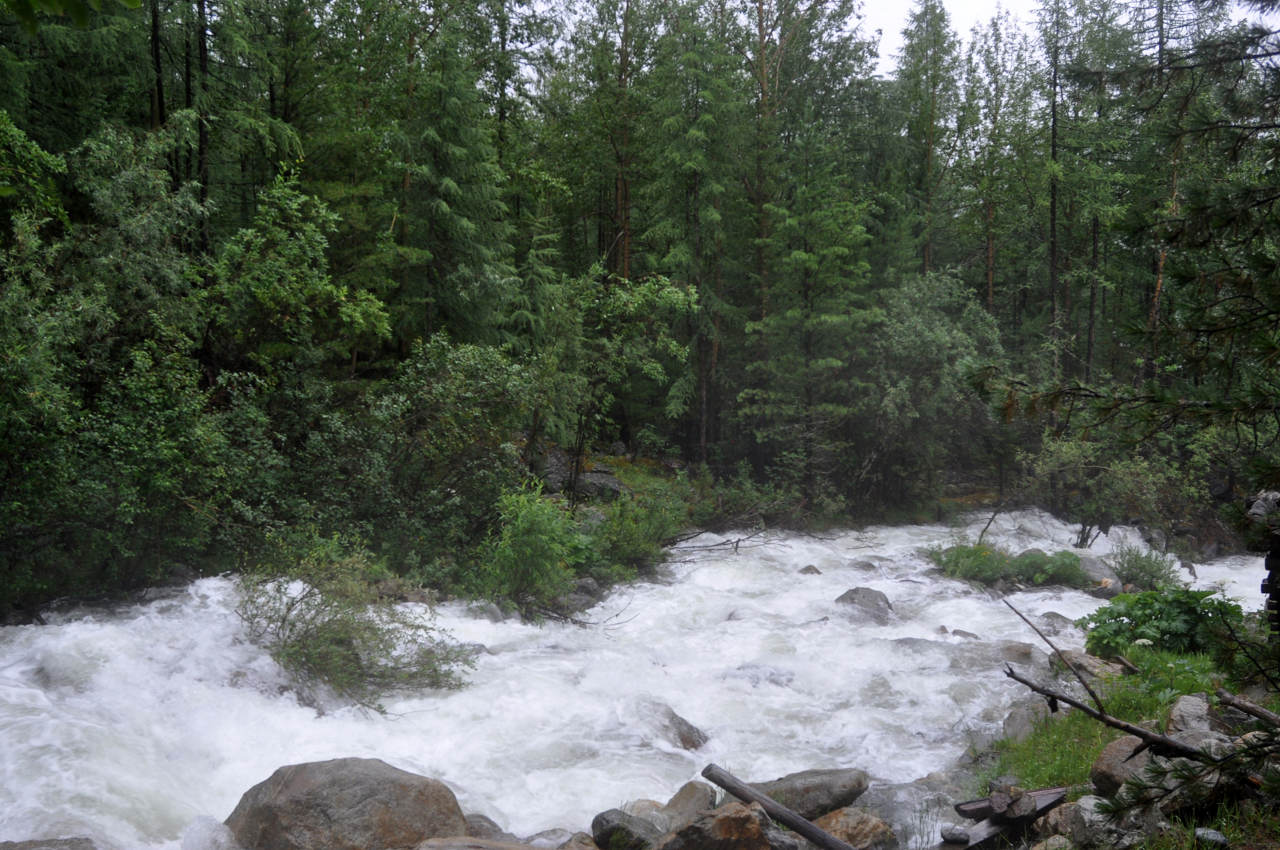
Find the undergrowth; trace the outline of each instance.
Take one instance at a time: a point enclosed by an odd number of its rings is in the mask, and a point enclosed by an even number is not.
[[[949,577],[992,585],[1002,581],[1038,586],[1051,585],[1063,585],[1080,588],[1091,586],[1093,581],[1080,565],[1079,556],[1065,550],[1051,555],[1038,550],[1029,550],[1016,556],[1000,548],[984,544],[962,544],[928,550],[927,555]]]

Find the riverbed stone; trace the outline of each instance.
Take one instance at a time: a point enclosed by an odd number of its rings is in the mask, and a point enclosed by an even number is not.
[[[873,814],[859,807],[849,806],[826,814],[814,821],[815,825],[858,850],[898,850],[899,840],[887,823]]]
[[[599,850],[591,835],[583,832],[577,832],[572,835],[569,840],[559,846],[558,850]]]
[[[856,769],[825,769],[802,771],[767,782],[753,783],[756,789],[805,818],[811,820],[850,805],[868,788],[869,777],[864,771]]]
[[[1082,676],[1095,680],[1105,680],[1123,675],[1124,669],[1121,665],[1098,658],[1080,650],[1064,649],[1061,654]]]
[[[822,571],[815,565],[809,564],[800,569],[798,573],[805,575],[821,575]]]
[[[851,616],[859,621],[868,620],[878,625],[884,625],[888,623],[893,610],[892,606],[888,598],[883,592],[867,587],[856,587],[847,591],[836,599],[837,603],[849,606]]]
[[[463,836],[451,836],[428,839],[414,846],[413,850],[528,850],[529,847],[538,846],[515,841],[509,841]]]
[[[1025,700],[1015,705],[1003,721],[1002,730],[1004,738],[1011,741],[1021,741],[1029,737],[1034,731],[1036,727],[1050,715],[1050,710],[1045,700],[1037,699]]]
[[[1113,582],[1118,586],[1120,582],[1118,577],[1110,565],[1101,558],[1093,555],[1080,555],[1080,567],[1091,580],[1097,583],[1108,581]]]
[[[1170,829],[1170,824],[1157,811],[1149,809],[1134,810],[1125,814],[1118,822],[1100,810],[1104,798],[1091,795],[1079,798],[1073,810],[1069,836],[1074,846],[1088,850],[1106,848],[1125,850],[1145,841],[1149,836]]]
[[[697,781],[691,781],[684,784],[662,809],[668,820],[668,830],[677,830],[696,820],[701,814],[715,808],[717,794],[713,787],[705,783]]]
[[[0,842],[0,850],[98,850],[97,845],[88,837],[72,837],[71,838],[49,839],[40,839],[20,841],[8,841]]]
[[[226,823],[245,850],[407,850],[430,838],[466,835],[467,822],[452,792],[440,781],[403,771],[377,759],[347,758],[285,766],[245,793]]]
[[[1150,750],[1144,750],[1136,756],[1134,754],[1142,743],[1141,739],[1131,735],[1125,735],[1109,743],[1098,756],[1090,770],[1090,778],[1097,792],[1104,797],[1111,797],[1115,795],[1126,780],[1141,773],[1151,761]]]
[[[1197,846],[1213,848],[1227,848],[1231,845],[1228,839],[1222,832],[1204,827],[1196,828],[1194,835]]]
[[[662,836],[663,832],[648,821],[619,809],[610,809],[596,815],[591,824],[592,837],[597,846],[606,850],[647,850],[655,845]]]
[[[731,802],[703,815],[681,829],[664,836],[653,850],[801,850],[802,844],[795,834],[783,830],[773,823],[759,804],[746,804]],[[596,840],[604,850],[614,850],[608,846]]]
[[[465,815],[466,827],[466,835],[470,837],[508,841],[516,841],[517,837],[504,830],[493,819],[481,814],[474,813]]]
[[[948,844],[968,844],[970,840],[969,832],[965,829],[957,825],[951,824],[943,826],[940,832],[942,841]]]
[[[1213,728],[1210,706],[1205,694],[1186,694],[1178,697],[1170,709],[1166,728],[1168,734],[1191,731],[1207,731]]]

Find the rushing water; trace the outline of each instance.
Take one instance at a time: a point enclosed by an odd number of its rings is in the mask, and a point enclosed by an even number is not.
[[[884,527],[817,538],[782,535],[744,540],[704,535],[673,554],[668,580],[622,588],[586,615],[597,627],[489,621],[460,605],[442,605],[437,618],[457,639],[486,646],[464,690],[426,693],[390,702],[387,717],[338,706],[323,713],[301,704],[270,658],[246,641],[235,613],[236,585],[226,577],[200,580],[171,596],[136,606],[62,613],[47,626],[0,628],[0,840],[88,835],[110,850],[156,847],[213,850],[211,820],[225,819],[243,792],[283,764],[348,756],[374,757],[450,784],[465,810],[486,814],[517,835],[553,828],[585,829],[595,813],[639,797],[663,800],[713,760],[747,780],[763,780],[805,768],[860,767],[882,783],[908,781],[949,765],[971,741],[992,736],[1021,690],[1000,673],[1004,641],[1035,642],[1035,635],[997,599],[933,571],[920,549],[981,531],[986,516],[961,529],[938,526]],[[1034,546],[1051,552],[1069,547],[1075,530],[1037,511],[1000,516],[986,539],[1016,551]],[[1260,607],[1261,558],[1231,558],[1196,567],[1201,582],[1220,582],[1249,608]],[[1029,616],[1055,612],[1075,619],[1101,604],[1083,593],[1053,589],[1016,593],[1010,600]],[[896,614],[882,627],[855,621],[836,597],[857,585],[883,591]],[[704,731],[711,740],[697,752],[682,750],[663,718],[664,703]],[[1097,555],[1137,537],[1120,528],[1094,544]],[[1054,639],[1064,646],[1081,646],[1082,634],[1070,628]]]

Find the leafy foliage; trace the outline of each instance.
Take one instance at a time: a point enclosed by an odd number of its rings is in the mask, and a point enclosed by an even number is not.
[[[1074,587],[1086,587],[1094,583],[1080,566],[1080,557],[1071,552],[1063,551],[1050,555],[1036,550],[1029,550],[1014,556],[996,547],[982,544],[958,544],[949,547],[929,550],[927,554],[949,577],[991,584],[1004,581],[1038,585],[1064,585]]]
[[[1161,649],[1184,653],[1194,652],[1209,653],[1224,640],[1226,627],[1239,628],[1243,617],[1240,606],[1210,591],[1200,591],[1183,588],[1166,588],[1130,594],[1121,594],[1093,613],[1076,622],[1087,630],[1086,645],[1089,652],[1103,657],[1125,653],[1136,641],[1144,640]]]
[[[380,596],[374,580],[387,573],[369,552],[338,537],[320,538],[305,530],[275,540],[275,553],[242,578],[242,597],[237,609],[252,639],[263,644],[281,666],[293,677],[306,697],[313,700],[323,687],[359,705],[381,711],[380,700],[389,695],[432,688],[452,688],[461,685],[460,669],[469,665],[469,653],[434,626],[429,612],[418,605],[397,604]]]
[[[1121,545],[1106,559],[1122,585],[1132,585],[1139,590],[1156,590],[1164,588],[1177,587],[1182,584],[1178,570],[1178,561],[1172,556],[1163,554],[1133,546]]]

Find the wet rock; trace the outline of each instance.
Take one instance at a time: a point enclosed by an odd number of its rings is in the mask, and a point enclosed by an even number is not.
[[[754,688],[764,684],[768,684],[783,688],[789,687],[796,677],[794,672],[766,665],[754,663],[744,663],[723,676],[728,679],[743,679],[749,682]]]
[[[501,608],[495,603],[491,602],[477,603],[468,606],[467,612],[478,619],[484,619],[494,623],[501,622],[505,619],[505,615]]]
[[[815,825],[858,850],[897,850],[899,842],[891,827],[877,816],[858,807],[850,806],[831,812],[817,819]]]
[[[1061,653],[1071,664],[1075,669],[1087,678],[1098,680],[1103,680],[1117,677],[1123,674],[1123,669],[1120,665],[1097,658],[1080,650],[1064,649]]]
[[[559,846],[558,850],[599,850],[599,849],[590,835],[583,832],[578,832],[573,834],[569,840]]]
[[[413,850],[527,850],[531,846],[538,846],[514,841],[509,841],[463,836],[448,836],[450,837],[434,838],[423,841],[413,846]]]
[[[1090,772],[1090,778],[1096,791],[1104,797],[1111,797],[1115,795],[1126,780],[1142,772],[1152,759],[1149,750],[1144,750],[1135,757],[1134,753],[1143,741],[1135,736],[1127,735],[1113,741],[1106,746],[1095,761]]]
[[[821,575],[822,571],[817,566],[810,564],[800,569],[798,573],[806,575]]]
[[[1076,628],[1073,620],[1057,612],[1050,611],[1043,614],[1039,617],[1039,627],[1047,634],[1052,636],[1057,635],[1069,630]]]
[[[1001,661],[1034,669],[1047,669],[1050,661],[1048,654],[1040,648],[1029,643],[1017,641],[1003,641],[998,644]]]
[[[1120,582],[1117,575],[1109,564],[1099,557],[1092,555],[1081,555],[1080,560],[1080,567],[1089,577],[1093,581],[1100,584],[1105,581],[1113,582],[1118,586]]]
[[[643,819],[653,825],[659,832],[664,833],[671,830],[671,824],[662,804],[656,801],[648,799],[641,799],[628,802],[622,806],[622,811],[630,815]]]
[[[1191,731],[1210,731],[1213,727],[1210,706],[1206,697],[1202,694],[1181,695],[1170,708],[1167,726],[1167,734]]]
[[[1228,848],[1230,843],[1226,836],[1217,830],[1202,827],[1196,829],[1194,835],[1197,846],[1215,848]]]
[[[706,744],[709,739],[707,734],[677,713],[668,704],[655,700],[643,700],[641,709],[648,713],[656,724],[656,730],[661,737],[672,744],[686,750],[695,750]]]
[[[801,850],[801,842],[793,833],[785,832],[773,823],[758,804],[745,805],[736,801],[703,815],[688,825],[663,837],[654,850]],[[604,850],[613,850],[606,845],[600,844]]]
[[[49,839],[41,839],[21,841],[10,841],[0,842],[0,850],[98,850],[97,845],[90,839],[86,837],[71,837],[73,838]]]
[[[409,773],[375,759],[348,758],[286,766],[245,793],[226,822],[238,842],[247,850],[364,850],[413,847],[428,838],[466,835],[467,823],[452,792],[440,781]]]
[[[560,828],[552,828],[535,834],[524,839],[522,843],[528,846],[540,848],[556,848],[572,839],[573,834],[568,830]]]
[[[606,850],[647,850],[655,845],[662,836],[662,831],[643,819],[628,814],[620,809],[611,809],[596,815],[592,822],[591,829],[592,837],[597,846]]]
[[[944,825],[941,830],[941,838],[944,843],[953,844],[968,844],[970,837],[967,830],[957,825]]]
[[[974,633],[960,629],[956,629],[951,632],[952,635],[970,640],[981,640],[980,636]]]
[[[470,837],[507,841],[516,841],[517,837],[502,829],[497,823],[487,816],[480,814],[465,814],[466,835]]]
[[[1030,850],[1069,850],[1072,845],[1070,840],[1064,835],[1054,835],[1031,846]]]
[[[666,829],[677,830],[696,820],[701,814],[714,808],[716,803],[716,791],[711,785],[697,781],[686,782],[667,803],[663,810],[669,825]]]
[[[1074,846],[1088,850],[1095,848],[1114,848],[1118,850],[1126,850],[1146,840],[1148,835],[1165,831],[1171,825],[1153,810],[1135,810],[1125,815],[1117,822],[1100,810],[1103,799],[1096,796],[1081,797],[1072,811],[1070,827],[1070,838]]]
[[[850,805],[867,789],[869,782],[867,774],[863,770],[851,769],[804,770],[768,782],[754,783],[757,789],[808,820],[812,820],[822,815]]]
[[[1104,579],[1091,588],[1085,589],[1087,594],[1096,598],[1107,600],[1112,599],[1124,592],[1124,587],[1118,579]]]
[[[1022,702],[1014,706],[1003,722],[1002,728],[1003,738],[1013,741],[1021,741],[1030,736],[1038,724],[1050,715],[1049,707],[1045,701],[1040,699],[1035,699]]]
[[[892,605],[884,593],[867,587],[858,587],[848,590],[834,601],[851,607],[850,615],[857,620],[869,620],[878,625],[887,624],[893,611]]]
[[[1040,836],[1069,835],[1071,813],[1074,808],[1075,803],[1065,803],[1052,809],[1034,822],[1032,827],[1034,834]]]

